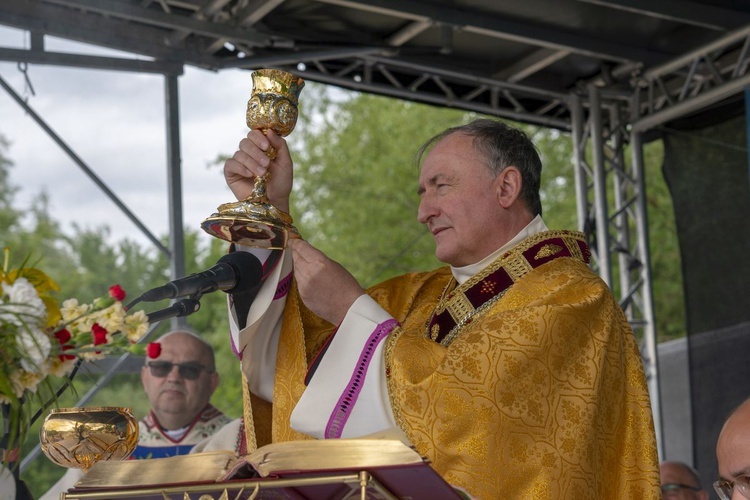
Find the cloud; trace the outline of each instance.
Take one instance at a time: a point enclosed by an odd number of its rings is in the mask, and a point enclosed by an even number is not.
[[[33,95],[16,63],[0,62],[0,75],[59,136],[64,142],[129,208],[158,237],[168,232],[168,207],[165,78],[155,75],[37,65],[29,65],[27,71],[35,95]],[[249,71],[229,70],[218,73],[188,67],[178,80],[184,224],[198,230],[201,221],[213,212],[219,204],[232,200],[231,193],[225,185],[219,166],[207,167],[219,155],[232,155],[247,130],[244,120],[246,103],[253,88]],[[128,237],[147,243],[146,239],[82,170],[7,93],[0,89],[0,133],[12,143],[6,154],[15,165],[11,170],[11,183],[21,188],[16,205],[24,208],[42,189],[49,193],[52,215],[67,230],[73,221],[84,227],[111,226],[113,240]],[[18,30],[1,29],[0,46],[12,47],[18,40]],[[47,43],[48,50],[60,50]]]

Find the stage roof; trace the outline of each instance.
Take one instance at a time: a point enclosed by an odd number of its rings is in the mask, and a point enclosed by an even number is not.
[[[0,48],[0,59],[37,63],[180,74],[185,64],[208,69],[276,67],[301,74],[305,79],[398,98],[482,112],[519,121],[567,129],[570,121],[566,98],[594,86],[602,88],[605,98],[630,98],[636,88],[653,93],[649,86],[673,87],[680,94],[680,81],[642,79],[657,67],[678,73],[676,78],[699,78],[719,85],[747,55],[746,27],[750,26],[750,2],[737,0],[424,0],[3,0],[0,4],[0,24],[32,31],[30,50]],[[45,52],[43,34],[138,54],[138,59],[107,58]],[[705,55],[699,62],[669,69],[666,65],[697,51]]]

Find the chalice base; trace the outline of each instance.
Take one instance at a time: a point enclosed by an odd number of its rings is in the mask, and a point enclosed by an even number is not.
[[[210,235],[238,244],[250,247],[282,250],[287,247],[288,238],[299,238],[299,233],[292,223],[292,218],[272,205],[263,201],[249,199],[244,201],[224,204],[218,207],[218,211],[207,218],[201,223],[201,228]]]

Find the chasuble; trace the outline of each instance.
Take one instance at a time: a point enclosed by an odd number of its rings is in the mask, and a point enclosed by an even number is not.
[[[527,238],[464,284],[456,288],[449,268],[400,276],[367,291],[394,319],[385,341],[385,375],[393,418],[414,446],[450,484],[462,487],[477,498],[543,498],[552,499],[661,498],[657,452],[649,397],[640,354],[630,326],[606,284],[586,266],[588,251],[580,232],[548,231]],[[305,374],[335,329],[312,314],[301,301],[293,285],[288,290],[278,342],[272,405],[255,396],[246,398],[258,436],[258,447],[268,442],[310,438],[290,427],[291,414],[305,391]]]

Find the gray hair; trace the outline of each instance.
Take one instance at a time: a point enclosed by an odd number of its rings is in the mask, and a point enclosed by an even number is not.
[[[467,124],[449,128],[426,141],[416,153],[417,163],[420,165],[426,152],[447,136],[456,133],[461,133],[474,137],[473,143],[476,150],[487,159],[487,166],[496,177],[506,166],[514,166],[518,168],[522,177],[522,189],[520,197],[525,203],[533,215],[542,215],[540,192],[542,164],[536,147],[527,135],[522,130],[511,127],[499,121],[487,119],[477,119]]]

